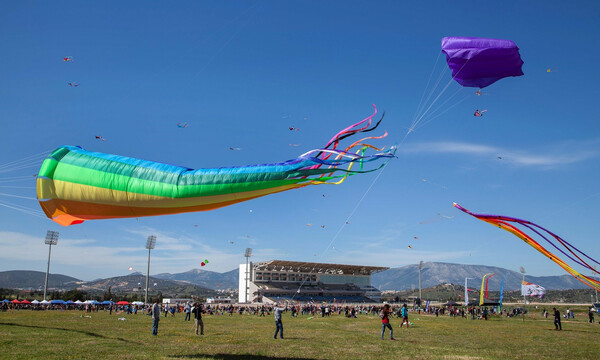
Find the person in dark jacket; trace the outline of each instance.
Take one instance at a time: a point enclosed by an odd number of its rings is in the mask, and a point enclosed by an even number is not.
[[[195,334],[198,335],[198,330],[200,327],[200,335],[204,335],[204,327],[202,319],[202,314],[204,311],[201,304],[195,302],[192,312],[194,314],[195,324]]]
[[[554,307],[553,309],[554,311],[554,320],[555,330],[562,330],[561,321],[561,315],[559,311]]]

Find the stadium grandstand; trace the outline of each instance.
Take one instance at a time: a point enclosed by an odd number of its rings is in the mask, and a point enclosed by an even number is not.
[[[381,292],[371,285],[371,275],[390,268],[385,267],[333,264],[276,260],[271,260],[266,262],[239,264],[239,303],[271,303],[284,300],[290,300],[302,302],[320,301],[358,303],[364,303],[381,302]]]

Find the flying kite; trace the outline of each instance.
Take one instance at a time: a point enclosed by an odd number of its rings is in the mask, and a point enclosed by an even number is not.
[[[69,81],[68,86],[73,87],[78,87],[79,85],[79,83],[71,82],[70,83]]]
[[[479,117],[483,116],[483,115],[487,110],[488,109],[484,110],[480,110],[476,109],[474,113],[474,116]]]
[[[296,147],[300,145],[301,144],[289,144],[290,147]]]
[[[187,122],[179,122],[181,123],[177,123],[177,127],[180,128],[185,128],[189,125],[188,124]]]
[[[229,147],[229,150],[236,151],[241,151],[242,149],[243,148],[235,147]]]
[[[65,62],[73,62],[73,57],[71,56],[66,56],[68,57],[64,57],[63,60]]]
[[[100,136],[95,136],[95,139],[103,141],[106,141],[106,139]]]
[[[129,271],[133,271],[134,269],[131,265],[128,269]]]
[[[454,207],[481,220],[489,223],[509,232],[518,237],[557,264],[584,284],[597,290],[600,290],[600,281],[577,271],[564,261],[548,250],[530,236],[524,232],[529,230],[543,239],[564,255],[577,264],[594,273],[600,274],[595,268],[587,262],[592,262],[600,266],[600,263],[578,249],[562,238],[548,230],[534,223],[529,221],[511,217],[499,215],[495,215],[479,214],[471,212],[458,204],[454,203]],[[518,228],[517,224],[526,229]],[[550,240],[552,237],[557,243]],[[561,249],[560,244],[565,250]]]
[[[301,131],[299,130],[301,129],[293,127],[289,127],[290,132],[291,131],[295,131],[293,130],[297,131]]]
[[[85,220],[152,216],[211,210],[283,191],[321,184],[340,184],[352,175],[376,171],[385,165],[394,156],[396,149],[383,150],[363,142],[368,139],[380,139],[387,136],[387,132],[380,136],[361,139],[351,144],[344,150],[337,149],[340,141],[350,136],[375,129],[380,122],[370,128],[372,120],[377,112],[376,107],[374,113],[365,119],[344,129],[337,134],[322,148],[309,151],[294,159],[279,163],[246,166],[242,167],[195,169],[121,156],[88,151],[76,146],[62,146],[52,152],[42,165],[37,177],[37,198],[45,214],[54,221],[65,226],[81,223]],[[366,170],[365,165],[378,160],[384,160],[380,165]]]
[[[523,62],[519,53],[519,49],[513,41],[509,40],[469,37],[446,37],[442,39],[442,51],[446,56],[447,63],[452,72],[452,78],[464,87],[475,87],[481,89],[486,87],[505,77],[514,77],[524,75],[522,68]]]
[[[412,249],[412,246],[410,245],[408,245],[408,249]]]

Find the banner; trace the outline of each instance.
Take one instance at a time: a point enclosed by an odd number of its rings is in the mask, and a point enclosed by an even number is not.
[[[543,298],[546,292],[545,288],[541,286],[531,283],[523,281],[522,280],[521,291],[523,296],[535,296],[541,298]]]

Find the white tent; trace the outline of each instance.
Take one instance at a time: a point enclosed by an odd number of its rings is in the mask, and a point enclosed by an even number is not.
[[[34,304],[38,304],[41,303],[37,300],[35,299],[30,303]]]
[[[144,305],[144,302],[139,301],[135,301],[130,304],[134,305]]]
[[[79,300],[77,300],[76,299],[75,304],[83,304],[83,302]]]
[[[49,301],[44,299],[44,300],[39,303],[43,304],[48,304],[51,302]]]

